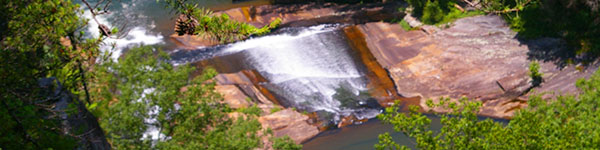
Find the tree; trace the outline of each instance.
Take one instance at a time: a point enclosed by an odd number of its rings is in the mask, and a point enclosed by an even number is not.
[[[85,92],[85,73],[93,63],[96,55],[101,38],[85,39],[78,30],[85,26],[85,21],[76,15],[81,11],[79,6],[66,0],[31,0],[29,1],[0,1],[0,63],[0,92],[1,110],[0,116],[4,122],[1,129],[0,148],[13,149],[41,149],[45,148],[64,149],[72,149],[76,146],[80,132],[76,131],[69,131],[62,126],[63,120],[57,114],[76,114],[80,112],[76,112],[53,109],[58,98],[48,97],[50,90],[39,85],[40,80],[46,78],[54,78],[60,82],[64,88],[75,96],[75,103],[82,103],[77,100],[81,92]]]
[[[110,60],[97,67],[95,73],[97,78],[92,89],[95,108],[91,110],[100,118],[101,126],[106,132],[109,140],[116,149],[148,149],[152,148],[161,149],[252,149],[261,146],[259,131],[261,131],[261,125],[255,118],[259,113],[247,113],[245,117],[241,117],[236,120],[230,119],[227,114],[234,111],[222,102],[222,98],[214,90],[214,83],[209,80],[216,74],[215,69],[205,69],[203,74],[190,80],[190,76],[194,68],[188,65],[174,67],[169,63],[169,57],[165,52],[147,46],[131,49],[125,56],[117,62]],[[147,133],[151,128],[157,132],[154,138],[148,137]],[[286,141],[281,143],[296,146],[293,142]]]
[[[571,96],[559,96],[549,102],[537,96],[530,98],[528,107],[517,111],[507,125],[490,119],[481,120],[477,118],[477,113],[481,104],[480,102],[472,102],[462,98],[459,103],[451,102],[447,99],[442,99],[440,103],[434,104],[430,101],[426,102],[430,106],[449,108],[452,113],[440,114],[442,127],[441,131],[432,131],[429,127],[431,120],[417,111],[419,107],[413,106],[408,114],[400,113],[397,107],[386,108],[386,113],[378,116],[383,122],[393,124],[395,130],[403,133],[415,139],[417,143],[416,147],[423,149],[596,149],[600,148],[600,125],[596,124],[600,121],[600,109],[598,109],[600,96],[600,71],[598,71],[588,80],[577,80],[577,86],[583,93],[577,97]],[[378,149],[406,149],[406,147],[397,145],[388,134],[381,134],[379,144],[374,145]]]

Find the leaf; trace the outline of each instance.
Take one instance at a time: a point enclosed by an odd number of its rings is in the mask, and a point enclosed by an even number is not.
[[[88,110],[92,110],[96,108],[98,105],[98,103],[94,102],[95,103],[90,104],[92,105],[86,104],[86,106]]]

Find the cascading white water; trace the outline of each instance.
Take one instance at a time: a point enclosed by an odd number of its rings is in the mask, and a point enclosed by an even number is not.
[[[256,70],[270,82],[265,86],[273,93],[279,97],[283,105],[294,107],[300,110],[328,112],[332,114],[332,121],[338,121],[340,116],[354,115],[358,118],[373,118],[379,113],[378,109],[359,107],[346,107],[348,103],[352,105],[362,103],[366,103],[358,98],[361,92],[366,90],[368,79],[364,76],[362,64],[358,64],[350,54],[352,50],[342,32],[339,25],[320,25],[306,28],[290,28],[284,29],[273,35],[255,38],[229,45],[197,50],[188,54],[175,54],[174,61],[177,64],[196,61],[210,57],[234,54],[243,56],[247,68]],[[210,54],[210,56],[199,56],[197,55]]]
[[[92,36],[96,38],[100,36],[100,32],[98,28],[98,23],[103,24],[109,27],[114,28],[121,28],[119,33],[121,37],[117,37],[114,34],[112,37],[104,39],[103,44],[100,45],[100,50],[111,54],[110,57],[116,61],[120,57],[124,50],[134,46],[144,45],[148,45],[163,44],[163,36],[159,34],[154,34],[150,33],[149,28],[155,28],[154,22],[147,19],[139,19],[141,15],[136,13],[132,11],[130,7],[134,7],[136,5],[130,6],[125,3],[122,4],[123,9],[116,9],[117,12],[109,14],[100,15],[96,16],[97,23],[93,18],[90,12],[85,9],[88,9],[84,7],[81,9],[86,10],[82,15],[82,18],[88,19],[87,32]],[[112,23],[114,22],[129,23],[134,25],[126,26],[119,26]],[[115,15],[128,16],[124,18],[126,19],[118,20],[116,19]],[[140,15],[135,19],[129,19],[134,17],[127,18],[133,14]],[[115,20],[117,21],[109,21],[109,19]],[[124,31],[123,27],[128,28]],[[136,2],[135,0],[130,3]]]

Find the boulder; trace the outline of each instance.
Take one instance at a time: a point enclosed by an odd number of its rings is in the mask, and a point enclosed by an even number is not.
[[[484,102],[480,115],[503,118],[510,118],[516,109],[526,107],[527,94],[532,88],[528,74],[528,66],[532,59],[529,54],[536,47],[561,47],[559,42],[531,42],[517,39],[515,32],[510,30],[501,17],[491,15],[470,17],[457,20],[452,26],[429,34],[422,31],[405,31],[395,24],[381,22],[369,23],[355,26],[362,33],[369,49],[379,63],[388,71],[396,86],[397,92],[401,95],[407,97],[421,97],[420,106],[427,110],[432,110],[424,104],[427,99],[438,100],[441,96],[456,100],[463,97]],[[544,74],[545,83],[534,89],[542,91],[550,91],[557,90],[562,93],[573,93],[577,91],[574,85],[576,79],[589,76],[597,67],[590,67],[584,71],[578,71],[572,67],[564,67],[558,66],[551,62],[544,62],[541,70]],[[443,109],[434,109],[434,111],[441,112],[448,111]]]
[[[215,90],[222,95],[223,95],[224,102],[228,104],[231,108],[246,108],[250,106],[251,106],[250,98],[248,97],[240,90],[234,85],[217,85],[216,87],[215,85]]]
[[[257,120],[262,124],[263,128],[268,128],[272,129],[274,136],[279,137],[287,135],[297,143],[302,143],[315,136],[320,132],[317,127],[309,124],[307,121],[309,120],[309,117],[297,112],[292,109],[288,108],[274,113],[266,116],[262,116]]]
[[[242,70],[242,71],[235,73],[222,74],[218,74],[215,78],[217,85],[234,85],[240,89],[244,93],[253,100],[257,101],[261,104],[279,104],[277,100],[273,94],[272,94],[264,87],[260,84],[267,82],[259,73],[254,70]]]
[[[258,119],[264,129],[270,128],[273,132],[273,136],[278,137],[288,135],[297,143],[303,142],[315,136],[320,132],[317,126],[309,123],[314,122],[313,119],[290,108],[285,109],[277,103],[277,101],[271,93],[259,84],[267,81],[255,71],[249,70],[245,70],[236,73],[218,74],[214,79],[217,84],[214,89],[223,95],[226,103],[233,108],[240,108],[254,105],[261,109],[263,112]],[[245,115],[235,112],[227,115],[231,118],[245,117]],[[271,141],[266,137],[262,140],[266,149],[270,149],[269,144]],[[270,112],[274,109],[283,109],[276,112]],[[249,98],[251,99],[250,101],[246,100]]]

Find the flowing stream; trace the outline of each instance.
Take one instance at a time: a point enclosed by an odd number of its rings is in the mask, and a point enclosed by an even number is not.
[[[302,27],[281,29],[267,36],[251,38],[245,41],[190,51],[177,50],[175,44],[167,38],[173,33],[174,21],[174,15],[161,4],[153,0],[123,0],[115,5],[111,5],[111,14],[96,17],[100,23],[113,27],[118,27],[120,31],[119,38],[107,40],[101,49],[112,54],[112,58],[116,59],[129,48],[136,45],[153,45],[172,53],[174,65],[196,62],[217,57],[226,57],[229,66],[219,66],[224,68],[234,66],[244,69],[255,69],[270,82],[265,85],[284,106],[296,108],[303,111],[316,112],[325,120],[338,122],[341,116],[354,115],[360,119],[374,117],[381,112],[376,101],[369,96],[367,85],[370,79],[365,75],[367,69],[352,50],[341,28],[344,25],[321,25],[310,27]],[[362,125],[355,125],[345,128],[327,131],[304,144],[306,149],[372,149],[372,145],[377,143],[377,134],[391,131],[391,126],[383,125],[376,120],[372,120]],[[250,0],[239,3],[221,0],[203,0],[198,5],[220,10],[235,7],[266,4],[269,0]],[[88,29],[83,29],[94,36],[98,36],[98,30],[95,22],[91,20],[91,15],[87,11],[81,16],[90,19]],[[156,139],[162,135],[148,130],[148,138]],[[398,134],[392,134],[397,141],[409,141],[404,137]]]
[[[368,95],[366,86],[369,80],[365,75],[366,68],[351,53],[352,49],[348,44],[344,33],[340,30],[342,25],[322,25],[307,27],[284,28],[271,35],[251,39],[227,45],[190,51],[178,51],[173,53],[173,62],[177,64],[193,62],[214,57],[228,55],[241,55],[244,68],[256,70],[270,82],[265,85],[272,93],[278,96],[278,100],[286,107],[293,107],[299,110],[311,112],[319,112],[328,120],[338,122],[341,116],[355,115],[359,119],[366,119],[375,117],[380,111],[376,106],[366,105],[370,102],[375,102]]]

